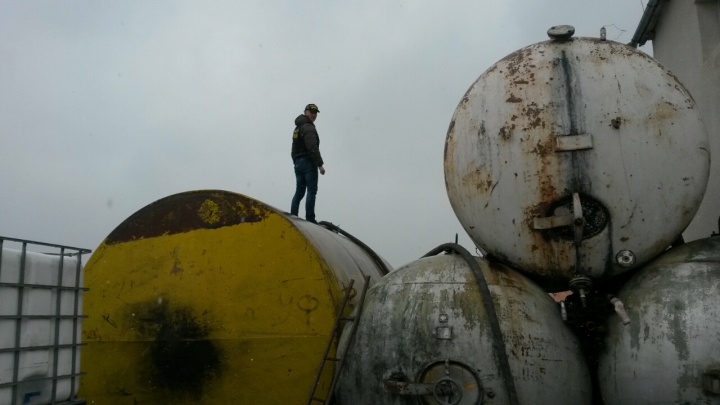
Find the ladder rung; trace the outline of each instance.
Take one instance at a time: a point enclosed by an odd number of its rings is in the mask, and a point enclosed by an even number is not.
[[[317,372],[307,403],[309,405],[314,401],[325,403],[325,402],[330,401],[334,398],[334,391],[337,381],[337,376],[345,361],[343,361],[355,333],[356,322],[361,315],[365,296],[370,283],[370,276],[364,276],[365,280],[355,316],[337,316],[324,353],[322,361]],[[338,327],[341,321],[352,321],[350,337],[340,357],[327,357],[333,340],[339,333]],[[331,380],[329,396],[324,400],[314,396],[323,369],[327,361],[333,361],[338,362],[336,366],[337,368]],[[351,280],[345,292],[343,302],[337,313],[339,315],[344,312],[355,280]]]

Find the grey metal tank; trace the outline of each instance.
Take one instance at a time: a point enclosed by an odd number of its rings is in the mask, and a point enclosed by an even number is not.
[[[707,186],[710,164],[709,141],[694,99],[673,74],[645,53],[620,43],[592,38],[572,38],[573,27],[559,25],[548,32],[555,39],[528,46],[511,54],[485,71],[463,96],[450,123],[445,144],[444,165],[447,193],[457,217],[475,243],[497,258],[517,268],[550,281],[565,282],[580,274],[596,280],[638,268],[658,255],[684,231],[698,209]]]
[[[631,320],[626,327],[617,319],[610,318],[605,352],[600,356],[599,371],[600,387],[605,403],[617,405],[674,404],[690,404],[719,405],[720,399],[720,237],[714,237],[682,245],[672,249],[642,269],[628,281],[618,294]]]
[[[535,284],[515,271],[478,257],[471,257],[467,262],[456,253],[420,259],[390,273],[369,289],[355,336],[351,342],[335,393],[339,405],[428,404],[461,405],[481,404],[590,405],[591,386],[589,373],[576,339],[561,321],[554,301]],[[504,339],[493,342],[492,326],[476,278],[468,265],[474,259],[484,277]],[[498,358],[506,352],[515,392],[513,403]],[[339,352],[348,342],[347,330],[342,336]],[[492,345],[499,341],[502,351]]]

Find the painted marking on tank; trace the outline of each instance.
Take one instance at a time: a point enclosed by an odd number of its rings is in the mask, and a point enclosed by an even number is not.
[[[306,324],[310,325],[310,313],[319,307],[319,301],[316,297],[309,295],[305,295],[299,299],[297,303],[298,308],[306,312]]]
[[[102,338],[97,328],[92,329],[88,330],[83,330],[83,335],[85,340],[98,341],[102,341]]]
[[[117,330],[117,326],[116,322],[110,319],[110,315],[108,314],[104,314],[106,315],[101,315],[102,319],[104,320],[114,328],[116,328]]]
[[[111,390],[111,395],[120,396],[132,396],[133,394],[128,392],[126,388],[122,387],[115,387],[115,389],[113,390]]]

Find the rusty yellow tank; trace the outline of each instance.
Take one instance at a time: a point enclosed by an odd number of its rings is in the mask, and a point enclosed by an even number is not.
[[[340,234],[295,217],[246,196],[225,191],[207,190],[176,194],[150,204],[124,221],[102,242],[85,267],[85,285],[91,289],[84,296],[84,312],[88,317],[83,324],[83,368],[88,374],[81,379],[80,395],[90,404],[116,405],[125,404],[296,404],[305,403],[349,281],[355,279],[354,289],[362,289],[365,274],[370,276],[370,285],[379,280],[389,266],[382,259]],[[317,396],[327,392],[333,367],[326,366]],[[351,299],[348,312],[358,303]]]

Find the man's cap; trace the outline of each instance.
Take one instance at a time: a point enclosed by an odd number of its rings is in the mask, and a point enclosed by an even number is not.
[[[310,103],[312,104],[308,104],[305,108],[305,111],[310,110],[308,111],[315,112],[320,112],[317,106],[317,105]]]

